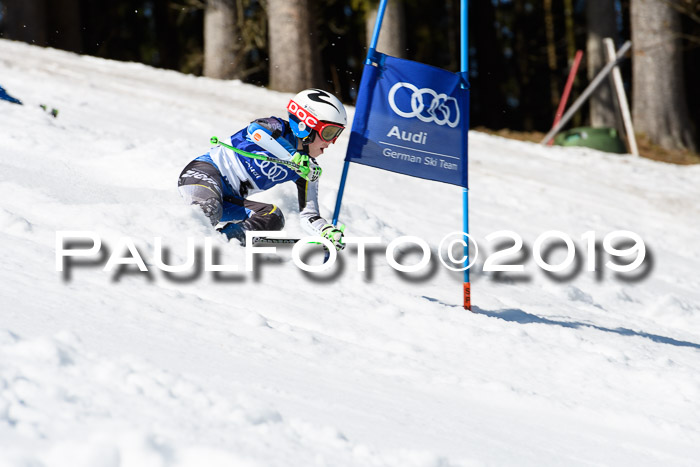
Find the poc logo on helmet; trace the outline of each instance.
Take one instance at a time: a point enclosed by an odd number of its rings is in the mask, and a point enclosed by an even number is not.
[[[313,129],[318,125],[318,120],[292,100],[290,100],[287,109],[290,113],[297,117],[300,121],[299,127],[303,132],[305,125]]]
[[[433,121],[439,125],[447,125],[453,128],[457,126],[460,120],[459,106],[456,99],[443,93],[438,94],[437,92],[429,88],[424,88],[420,89],[416,86],[407,82],[397,82],[390,90],[388,94],[388,101],[391,108],[396,114],[404,118],[411,118],[415,117],[424,122],[429,122]],[[411,91],[410,98],[410,108],[405,111],[400,109],[396,102],[396,97],[397,91],[404,87]],[[407,107],[404,101],[404,107]],[[424,109],[427,115],[424,114]]]

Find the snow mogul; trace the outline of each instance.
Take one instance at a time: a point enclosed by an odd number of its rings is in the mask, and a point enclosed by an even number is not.
[[[196,158],[185,167],[179,177],[178,190],[188,203],[200,207],[215,228],[230,240],[235,239],[245,244],[245,231],[280,230],[285,226],[284,215],[277,206],[250,200],[249,196],[269,189],[278,184],[291,181],[297,183],[301,225],[308,234],[325,236],[338,250],[344,249],[343,232],[319,215],[318,200],[318,180],[322,171],[316,160],[330,144],[334,143],[347,125],[347,116],[343,104],[333,95],[320,89],[307,89],[294,96],[287,105],[288,121],[278,117],[260,118],[230,137],[230,145],[212,138],[212,143],[218,144],[206,154]]]

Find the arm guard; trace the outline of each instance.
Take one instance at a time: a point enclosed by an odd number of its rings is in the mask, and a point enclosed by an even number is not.
[[[274,118],[266,118],[256,120],[249,125],[247,129],[247,139],[282,160],[291,160],[293,156],[297,151],[283,136],[284,127],[280,121]]]
[[[321,235],[322,228],[329,222],[320,216],[318,206],[318,181],[312,182],[301,178],[297,181],[300,215],[300,223],[305,232],[311,235]]]

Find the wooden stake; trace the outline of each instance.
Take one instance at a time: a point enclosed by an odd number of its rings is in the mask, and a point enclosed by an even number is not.
[[[630,153],[638,156],[639,154],[632,121],[627,99],[622,80],[621,73],[618,66],[616,64],[612,70],[612,76],[615,89],[627,137]],[[616,56],[614,44],[612,38],[606,38],[603,40],[606,50],[608,63],[616,61]]]

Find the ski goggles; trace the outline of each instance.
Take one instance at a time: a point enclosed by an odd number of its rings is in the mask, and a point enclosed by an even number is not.
[[[340,135],[344,129],[344,126],[337,124],[333,123],[319,122],[315,129],[318,133],[322,140],[327,142],[334,143]]]

